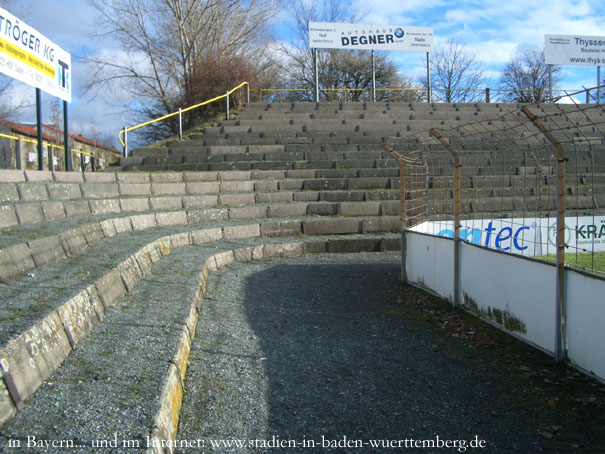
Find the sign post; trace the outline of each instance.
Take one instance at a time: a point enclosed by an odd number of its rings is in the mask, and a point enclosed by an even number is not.
[[[28,25],[4,9],[0,7],[0,72],[36,88],[36,94],[38,129],[38,169],[43,165],[42,156],[40,97],[40,90],[59,98],[66,102],[71,102],[71,58],[70,54]]]
[[[372,63],[374,63],[374,50],[395,51],[404,51],[427,52],[427,59],[433,45],[433,29],[424,27],[390,26],[318,22],[309,22],[309,45],[317,56],[317,49],[372,50]],[[372,64],[372,79],[375,81],[374,64]],[[315,84],[315,92],[318,92],[318,81],[316,77]],[[373,82],[373,100],[375,97],[375,82]],[[430,76],[429,78],[429,94],[430,92]]]

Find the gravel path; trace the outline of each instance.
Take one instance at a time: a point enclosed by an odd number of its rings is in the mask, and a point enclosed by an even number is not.
[[[382,452],[463,452],[457,449],[428,448],[431,442],[462,440],[484,440],[485,449],[464,449],[468,452],[505,453],[535,452],[541,442],[538,438],[539,417],[507,397],[516,385],[500,375],[496,367],[491,370],[476,362],[476,352],[451,343],[448,339],[416,326],[401,315],[395,295],[401,295],[398,254],[351,254],[347,255],[324,255],[258,262],[221,271],[212,275],[198,326],[187,375],[185,396],[178,437],[181,445],[197,440],[204,444],[204,450],[182,448],[176,452],[230,453],[317,452],[377,453]],[[425,440],[425,449],[405,449],[407,440]],[[372,439],[390,446],[372,448]],[[241,441],[245,446],[227,447]],[[336,447],[349,442],[347,449]]]

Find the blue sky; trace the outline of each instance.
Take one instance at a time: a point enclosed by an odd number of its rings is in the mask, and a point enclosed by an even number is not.
[[[369,24],[433,27],[436,47],[445,42],[449,37],[459,36],[473,54],[484,63],[487,75],[495,84],[504,65],[509,61],[518,45],[528,43],[543,46],[545,34],[573,34],[605,36],[605,7],[600,1],[574,0],[376,0],[370,2],[356,0],[360,10],[368,12],[361,22]],[[95,52],[113,52],[111,43],[90,38],[95,28],[95,12],[86,0],[0,0],[0,5],[8,10],[72,54],[72,58]],[[102,95],[91,100],[79,93],[88,77],[85,67],[75,62],[73,74],[73,101],[70,107],[71,132],[89,134],[94,129],[114,136],[124,124],[129,124],[127,115],[108,105]],[[596,85],[596,69],[591,67],[563,67],[561,87],[573,91]],[[423,75],[424,54],[392,52],[391,56],[400,66],[408,77],[417,78]],[[285,24],[289,19],[285,11],[272,18],[278,39],[288,41]],[[13,98],[34,98],[34,89],[26,86],[17,86]],[[18,120],[34,122],[35,114],[33,109],[27,109]],[[48,119],[50,97],[45,95],[44,118]]]

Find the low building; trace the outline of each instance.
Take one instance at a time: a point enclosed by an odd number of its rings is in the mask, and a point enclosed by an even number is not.
[[[21,124],[0,120],[0,168],[38,170],[37,126]],[[71,169],[82,170],[82,162],[85,171],[98,170],[105,168],[119,157],[120,153],[115,147],[102,144],[83,136],[69,133],[69,159],[71,159]],[[64,135],[63,131],[50,125],[43,125],[43,170],[65,170],[65,162]]]

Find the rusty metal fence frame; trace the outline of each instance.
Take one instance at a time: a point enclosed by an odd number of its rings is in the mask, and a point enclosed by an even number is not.
[[[513,232],[515,217],[522,207],[522,219],[529,217],[556,221],[555,261],[556,265],[556,321],[555,360],[565,360],[566,345],[565,332],[565,267],[575,265],[566,261],[566,249],[575,253],[578,268],[578,255],[588,251],[592,256],[593,269],[584,270],[599,274],[594,265],[596,233],[595,216],[605,214],[605,108],[595,104],[550,104],[507,105],[498,116],[480,121],[456,125],[450,128],[434,128],[412,136],[385,139],[383,147],[399,160],[401,181],[402,280],[407,281],[405,259],[405,232],[427,221],[453,223],[454,257],[454,283],[460,280],[459,251],[461,241],[469,241],[469,235],[461,235],[462,223],[475,220],[476,207],[501,204],[489,216],[511,223],[509,232]],[[578,222],[573,233],[566,229],[566,217],[592,216],[592,250],[578,246]],[[452,304],[460,306],[460,294],[455,290]],[[565,236],[575,234],[575,247]],[[605,223],[599,231],[605,242]],[[486,186],[490,179],[494,182],[491,188]],[[486,175],[492,165],[493,175]],[[481,194],[480,198],[473,198],[473,194]],[[509,187],[503,187],[508,180]]]

